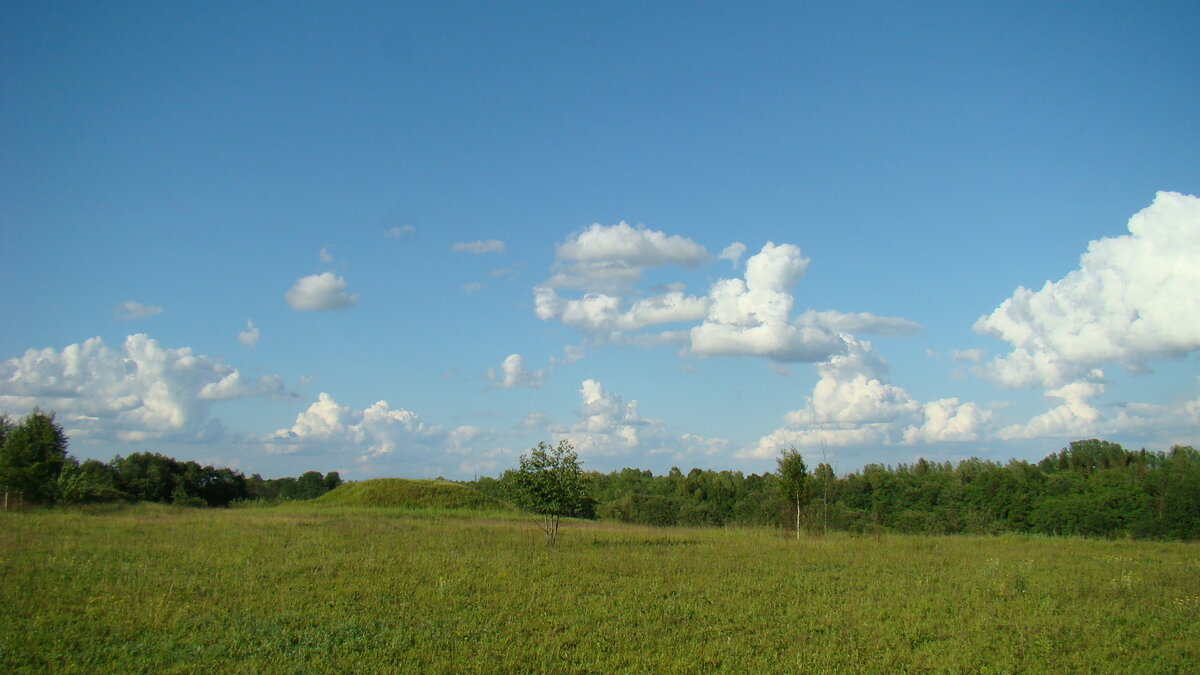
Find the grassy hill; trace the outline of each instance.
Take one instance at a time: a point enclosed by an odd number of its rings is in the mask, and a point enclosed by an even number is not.
[[[328,506],[411,507],[488,510],[509,509],[508,505],[466,486],[441,480],[417,480],[389,478],[360,481],[343,484],[316,499],[313,503]]]

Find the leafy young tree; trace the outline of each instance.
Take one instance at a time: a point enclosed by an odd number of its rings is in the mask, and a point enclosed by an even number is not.
[[[800,452],[793,447],[787,450],[782,450],[777,460],[779,474],[783,493],[790,503],[794,503],[795,513],[795,528],[796,538],[800,539],[800,516],[802,503],[807,495],[808,472]]]
[[[56,481],[63,468],[67,455],[67,437],[61,426],[55,422],[53,413],[46,414],[35,408],[32,413],[15,425],[8,427],[7,417],[0,427],[5,427],[3,444],[0,448],[0,480],[5,492],[5,505],[10,493],[27,501],[35,503],[49,503],[54,501],[57,493]]]
[[[509,496],[518,506],[539,515],[539,524],[551,545],[556,543],[561,518],[584,515],[592,504],[587,489],[588,483],[572,445],[567,440],[562,440],[554,448],[541,441],[529,454],[520,456],[518,469],[506,471],[502,481],[506,483]]]

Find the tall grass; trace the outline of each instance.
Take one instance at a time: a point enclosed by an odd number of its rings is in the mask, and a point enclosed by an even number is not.
[[[102,512],[60,511],[0,515],[0,672],[710,672],[929,672],[1188,672],[1200,659],[1200,545],[1026,537],[824,537],[797,541],[763,529],[660,529],[571,522],[553,549],[530,523],[505,517],[461,517],[393,510],[301,509],[192,510],[146,505]]]

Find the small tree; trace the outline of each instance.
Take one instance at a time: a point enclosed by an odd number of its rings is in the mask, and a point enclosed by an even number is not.
[[[546,535],[550,545],[555,545],[561,518],[577,516],[585,512],[591,500],[587,491],[587,484],[576,453],[569,441],[561,440],[555,448],[541,441],[529,454],[520,456],[518,469],[506,471],[502,481],[506,484],[509,497],[520,507],[539,515],[539,525]]]
[[[795,532],[798,540],[800,536],[800,515],[802,503],[807,494],[807,487],[808,477],[807,468],[799,451],[793,447],[788,450],[782,450],[777,459],[781,488],[789,503],[794,503],[795,513]]]

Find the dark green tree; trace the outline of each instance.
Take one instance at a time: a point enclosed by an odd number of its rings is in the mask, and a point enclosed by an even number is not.
[[[502,481],[506,484],[509,497],[518,506],[539,515],[539,524],[551,545],[556,543],[560,522],[563,517],[577,517],[590,512],[593,502],[587,491],[588,484],[573,446],[567,440],[562,440],[554,448],[542,441],[527,454],[520,457],[518,469],[506,471]]]
[[[800,539],[801,513],[801,507],[807,496],[808,478],[807,468],[799,451],[793,447],[787,450],[782,450],[777,460],[781,491],[790,504],[794,504],[795,514],[795,530],[796,538]]]
[[[15,425],[11,425],[6,416],[0,427],[5,427],[3,444],[0,448],[0,482],[5,492],[5,506],[11,496],[32,503],[53,503],[57,494],[57,479],[63,468],[67,455],[67,437],[61,426],[54,421],[54,413],[45,413],[35,408],[32,413]]]

